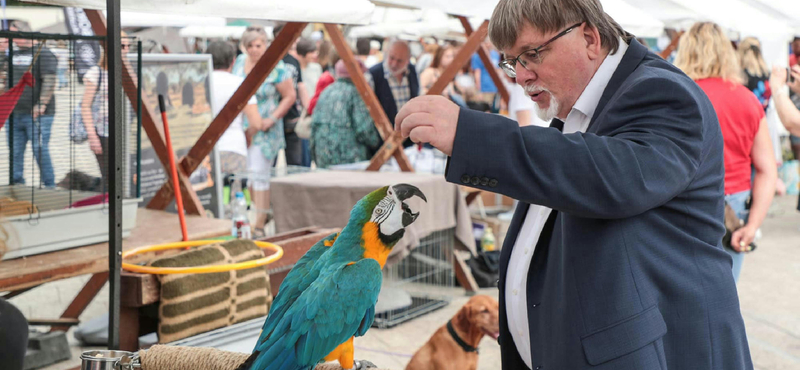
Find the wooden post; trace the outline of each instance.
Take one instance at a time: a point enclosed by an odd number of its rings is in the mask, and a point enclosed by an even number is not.
[[[367,170],[370,171],[377,171],[389,157],[394,155],[402,171],[409,172],[413,172],[413,168],[402,149],[402,139],[399,134],[399,132],[395,132],[393,126],[381,106],[374,92],[369,86],[367,81],[359,67],[352,51],[347,44],[341,31],[336,24],[324,24],[339,55],[344,62],[353,82],[366,105],[375,125],[384,141],[384,144],[381,149],[383,153],[382,157],[374,156]],[[377,166],[372,166],[376,162],[376,158],[383,158]]]
[[[664,59],[665,59],[671,55],[677,48],[680,40],[680,38],[683,34],[683,31],[677,31],[676,30],[675,35],[672,39],[670,44],[663,50],[659,53],[660,56]]]
[[[165,169],[169,168],[169,156],[174,154],[168,153],[164,139],[162,127],[157,124],[153,117],[156,117],[151,108],[144,100],[142,103],[142,126],[147,134],[153,148],[162,164]],[[205,213],[196,192],[192,188],[188,176],[179,172],[179,180],[183,193],[184,205],[187,213],[198,215],[205,217]],[[133,107],[136,107],[138,103],[137,84],[136,73],[127,61],[123,58],[122,73],[123,80],[122,83],[124,91]],[[99,10],[86,9],[85,12],[92,25],[95,34],[99,36],[106,36],[106,24],[104,15]]]
[[[272,43],[233,95],[186,155],[180,160],[179,175],[184,175],[193,173],[208,154],[212,151],[215,144],[236,117],[241,113],[247,102],[256,92],[302,32],[307,23],[292,22],[287,24],[281,32]],[[148,208],[155,209],[165,209],[175,196],[170,182],[166,181],[165,183],[148,204]]]
[[[99,292],[108,280],[109,274],[108,272],[102,272],[93,275],[78,294],[61,316],[62,319],[77,319]],[[52,326],[50,331],[67,331],[70,326]]]
[[[472,33],[452,62],[430,89],[428,90],[427,95],[438,95],[442,93],[447,85],[454,79],[460,67],[464,65],[478,49],[488,32],[488,21],[485,21],[478,30]],[[401,133],[398,131],[393,133],[389,140],[385,140],[383,145],[372,159],[367,169],[371,171],[377,171],[392,155],[398,151],[402,152],[402,145],[403,139]]]
[[[497,67],[491,60],[488,51],[483,46],[479,46],[478,53],[482,61],[493,81],[502,99],[508,104],[509,98],[509,94],[502,79],[503,77],[497,71]],[[458,17],[461,22],[467,36],[471,36],[474,32],[471,25],[466,17],[462,16]],[[483,22],[488,24],[488,21]]]
[[[484,23],[474,32],[470,35],[466,43],[463,45],[453,61],[429,90],[427,95],[438,95],[442,93],[446,87],[455,77],[461,68],[481,46],[481,44],[488,33],[488,21],[484,21]],[[489,65],[486,70],[493,70]]]

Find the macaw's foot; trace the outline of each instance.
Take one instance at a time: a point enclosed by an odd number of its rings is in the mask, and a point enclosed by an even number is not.
[[[356,360],[355,363],[354,369],[357,370],[366,370],[372,368],[377,368],[377,366],[371,362],[366,360]]]

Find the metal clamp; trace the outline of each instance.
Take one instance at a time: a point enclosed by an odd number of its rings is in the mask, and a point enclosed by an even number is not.
[[[137,370],[142,368],[140,358],[138,353],[136,353],[131,356],[124,355],[118,362],[116,368],[119,370]]]

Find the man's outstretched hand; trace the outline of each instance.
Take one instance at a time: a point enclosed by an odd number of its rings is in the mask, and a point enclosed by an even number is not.
[[[416,143],[428,143],[435,147],[448,156],[452,154],[453,146],[460,108],[444,96],[432,95],[419,97],[411,100],[403,106],[396,116],[395,125],[401,132],[404,138],[409,138]]]

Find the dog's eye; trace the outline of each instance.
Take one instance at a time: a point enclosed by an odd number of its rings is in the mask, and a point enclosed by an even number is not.
[[[484,309],[484,310],[480,312],[482,313],[490,313],[490,310],[488,309]]]

